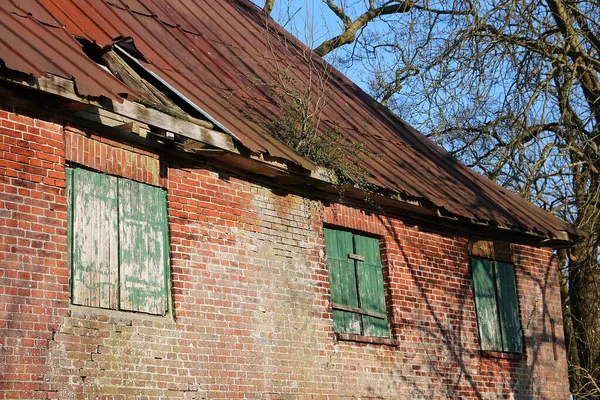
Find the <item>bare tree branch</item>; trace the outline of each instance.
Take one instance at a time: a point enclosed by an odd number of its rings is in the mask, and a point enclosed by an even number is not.
[[[440,0],[435,2],[407,0],[401,1],[370,1],[321,0],[341,23],[342,31],[322,41],[314,50],[323,57],[335,51],[339,68],[349,68],[368,84],[373,96],[432,137],[464,162],[539,205],[555,212],[589,234],[589,239],[575,246],[564,259],[566,284],[564,289],[565,327],[568,332],[572,391],[580,398],[600,398],[600,314],[600,272],[598,245],[600,241],[600,55],[600,4],[594,0]]]
[[[353,43],[359,30],[375,19],[384,15],[408,12],[414,5],[413,0],[409,0],[396,4],[388,4],[398,2],[389,2],[382,6],[377,8],[372,8],[375,2],[371,2],[371,6],[368,10],[353,21],[344,13],[342,9],[334,5],[331,0],[324,0],[325,2],[343,22],[345,29],[343,33],[331,39],[326,40],[316,47],[314,51],[321,56],[324,56],[333,50],[347,44]]]

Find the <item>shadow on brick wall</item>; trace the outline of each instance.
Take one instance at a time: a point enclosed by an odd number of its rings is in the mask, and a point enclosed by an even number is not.
[[[419,332],[422,340],[425,363],[421,368],[428,370],[426,374],[439,383],[429,386],[409,374],[398,377],[411,387],[415,395],[421,398],[436,398],[441,395],[450,398],[469,398],[484,399],[509,398],[517,400],[536,399],[554,399],[553,389],[548,389],[548,385],[556,385],[551,380],[554,373],[552,365],[543,360],[542,345],[555,340],[558,348],[564,348],[564,341],[555,339],[549,328],[552,317],[548,304],[550,277],[554,276],[554,264],[551,257],[546,266],[537,268],[538,273],[534,275],[529,268],[523,267],[520,259],[514,260],[517,267],[517,289],[522,291],[519,298],[525,357],[521,360],[514,360],[490,358],[480,355],[477,333],[469,332],[467,327],[476,323],[471,286],[471,281],[467,258],[460,279],[467,283],[460,284],[460,293],[456,295],[457,302],[447,302],[449,308],[440,313],[439,298],[433,299],[431,293],[431,285],[427,288],[420,270],[422,266],[414,265],[405,251],[406,244],[401,242],[393,226],[383,217],[379,217],[386,228],[388,237],[393,239],[399,251],[405,267],[409,272],[412,282],[420,297],[417,301],[427,309],[425,314],[433,323],[414,323],[410,328]],[[444,360],[440,359],[432,343],[439,343],[443,349]],[[394,321],[397,329],[404,329],[405,322]],[[422,260],[427,260],[427,256],[421,251]],[[449,314],[454,323],[448,324]]]

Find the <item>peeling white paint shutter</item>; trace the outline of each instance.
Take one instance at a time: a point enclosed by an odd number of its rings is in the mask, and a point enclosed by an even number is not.
[[[118,185],[119,201],[120,270],[120,309],[155,314],[164,314],[167,306],[165,271],[167,265],[168,241],[165,192],[161,189],[124,179],[119,179]]]
[[[118,219],[117,178],[80,169],[70,170],[69,191],[71,195],[70,200],[71,225],[72,303],[80,305],[118,309]]]

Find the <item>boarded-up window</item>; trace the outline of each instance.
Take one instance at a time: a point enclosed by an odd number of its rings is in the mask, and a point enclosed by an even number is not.
[[[168,262],[168,227],[166,209],[166,193],[161,189],[129,180],[80,169],[67,169],[67,181],[69,221],[68,229],[71,270],[72,303],[80,305],[164,315],[167,310]]]
[[[340,333],[348,333],[367,336],[389,337],[389,333],[385,303],[385,297],[382,268],[378,239],[354,234],[350,232],[325,228],[325,238],[328,268],[330,283],[334,325],[334,331]]]
[[[471,258],[470,263],[473,281],[473,287],[481,349],[487,351],[495,351],[515,353],[522,353],[522,337],[516,288],[514,264],[477,258]]]

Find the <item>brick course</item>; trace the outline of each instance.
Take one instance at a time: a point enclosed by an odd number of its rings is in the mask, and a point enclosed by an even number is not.
[[[0,399],[67,399],[258,398],[263,399],[448,398],[481,399],[511,398],[568,399],[568,384],[556,270],[550,249],[514,246],[521,319],[525,340],[525,359],[515,360],[480,356],[465,238],[432,233],[394,219],[337,204],[327,205],[253,183],[206,166],[180,166],[175,160],[57,123],[31,118],[6,108],[0,111],[0,351]],[[69,305],[65,186],[65,167],[68,160],[91,168],[167,188],[168,200],[174,316],[161,317]],[[377,344],[336,339],[334,334],[323,235],[323,223],[380,235],[391,331],[398,343]],[[559,360],[554,361],[550,319],[556,320]],[[161,176],[159,162],[166,166]]]

